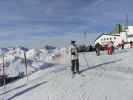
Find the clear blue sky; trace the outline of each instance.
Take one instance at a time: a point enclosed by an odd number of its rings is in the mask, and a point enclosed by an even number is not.
[[[128,12],[129,18],[129,24],[132,25],[133,21],[133,0],[0,0],[0,46],[7,45],[11,46],[9,45],[21,44],[32,43],[38,45],[37,41],[40,40],[43,42],[43,38],[45,40],[50,40],[44,38],[52,38],[50,41],[55,37],[62,36],[65,34],[65,36],[69,33],[73,34],[71,35],[86,32],[88,32],[91,38],[94,34],[95,37],[97,32],[102,32],[111,31],[115,24],[120,23],[124,23],[125,19],[125,16]]]

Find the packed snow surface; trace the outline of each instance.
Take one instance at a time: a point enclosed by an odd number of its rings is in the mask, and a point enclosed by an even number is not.
[[[57,56],[58,60],[59,59],[59,57],[61,62],[63,58],[64,59],[64,63],[54,65],[45,69],[40,70],[28,76],[28,80],[25,78],[9,84],[0,88],[0,100],[133,100],[133,49],[116,50],[114,54],[111,56],[112,55],[107,55],[106,51],[101,52],[101,56],[96,56],[95,52],[84,53],[80,53],[79,57],[80,63],[80,69],[81,73],[80,75],[76,74],[75,76],[72,76],[70,65],[70,57],[65,51],[67,50],[63,49],[58,51],[58,53],[61,52],[62,56]],[[29,58],[35,61],[37,60],[33,58],[33,54],[36,56],[38,55],[37,53],[32,53],[34,50],[30,51],[29,52]],[[42,50],[38,53],[42,56]],[[40,56],[40,60],[42,61],[42,59]]]

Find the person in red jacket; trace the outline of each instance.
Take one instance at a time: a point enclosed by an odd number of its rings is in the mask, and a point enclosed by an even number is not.
[[[111,42],[113,41],[109,42],[108,47],[107,46],[108,55],[112,55],[113,49],[113,42]]]

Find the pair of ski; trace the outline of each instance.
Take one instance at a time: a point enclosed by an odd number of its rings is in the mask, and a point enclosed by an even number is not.
[[[79,72],[78,73],[74,72],[76,73],[72,73],[72,78],[73,78],[77,75],[79,75],[83,77],[85,77],[85,75]]]

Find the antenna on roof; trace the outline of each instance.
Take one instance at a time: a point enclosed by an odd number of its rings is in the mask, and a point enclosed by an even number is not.
[[[128,41],[127,39],[128,29],[128,14],[126,14],[125,19],[125,29],[124,27],[125,34],[126,36],[125,35],[125,40]]]
[[[125,27],[127,31],[128,28],[128,14],[126,14],[126,20]]]
[[[85,32],[83,33],[84,37],[84,41],[87,42],[87,32]]]
[[[85,32],[83,33],[84,37],[85,39],[87,35],[87,32]]]

